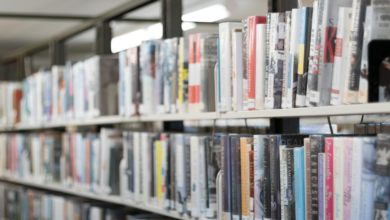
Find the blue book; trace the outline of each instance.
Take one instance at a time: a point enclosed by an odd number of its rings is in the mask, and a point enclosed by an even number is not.
[[[294,148],[294,176],[295,182],[294,186],[295,204],[295,208],[296,220],[305,220],[305,193],[304,172],[304,149],[302,148]]]
[[[318,158],[318,197],[319,201],[318,202],[319,206],[318,207],[319,213],[318,211],[319,219],[320,220],[324,220],[325,218],[325,182],[326,176],[325,178],[326,169],[325,165],[326,161],[325,153],[319,153]]]

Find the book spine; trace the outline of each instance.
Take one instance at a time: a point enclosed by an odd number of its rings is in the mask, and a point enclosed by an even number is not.
[[[352,9],[350,8],[341,7],[339,10],[339,15],[337,29],[336,42],[335,49],[334,64],[331,95],[330,105],[341,105],[344,94],[344,88],[343,90],[344,85],[346,69],[347,65],[347,52],[349,43],[350,35],[350,26]]]
[[[240,142],[238,137],[234,137],[231,144],[232,154],[230,155],[234,155],[234,158],[232,158],[233,163],[231,164],[232,172],[232,209],[233,213],[232,218],[234,220],[240,220],[241,218],[241,204],[242,206],[241,199],[241,157],[240,159],[241,152],[240,154],[241,150]]]
[[[281,220],[284,220],[289,219],[290,215],[289,215],[291,210],[289,210],[288,203],[287,194],[286,196],[288,180],[286,179],[288,178],[287,171],[287,155],[286,146],[280,146],[279,150],[280,158],[279,162],[280,164],[280,187],[281,195],[280,193],[281,207]]]
[[[351,185],[352,165],[352,151],[353,139],[351,138],[345,138],[344,147],[344,190],[343,194],[344,198],[344,211],[343,216],[344,214],[344,219],[350,219],[350,212],[351,192]]]
[[[260,196],[263,192],[263,188],[264,174],[264,148],[263,137],[259,135],[254,135],[254,201],[255,205],[254,209],[255,213],[255,220],[262,220],[264,216],[264,211],[263,213],[264,207],[264,198]]]
[[[196,76],[195,78],[196,72],[195,60],[196,54],[196,35],[190,35],[189,38],[189,84],[189,109],[188,107],[189,112],[193,112],[194,110],[193,108],[195,104],[195,96]]]
[[[283,62],[283,76],[282,95],[282,102],[281,106],[283,109],[287,108],[287,95],[288,75],[290,63],[290,54],[291,34],[291,15],[292,15],[291,11],[287,11],[286,14],[286,21],[285,32],[286,36],[285,37],[284,54],[285,54]]]
[[[272,14],[268,12],[267,17],[266,29],[266,33],[265,54],[265,67],[264,86],[264,104],[265,106],[267,102],[268,92],[268,84],[269,68],[269,64],[270,46],[270,37],[271,26]]]
[[[264,218],[262,219],[267,219],[267,220],[271,219],[271,183],[270,162],[270,150],[269,139],[268,137],[263,140],[264,146],[264,156],[263,160],[264,172],[264,184],[262,185],[263,195],[264,193],[264,198],[262,201],[264,214]]]
[[[269,38],[268,42],[269,52],[267,57],[269,57],[267,65],[268,66],[267,77],[268,75],[267,82],[267,88],[266,93],[267,95],[266,100],[266,104],[265,104],[267,109],[273,109],[274,107],[274,98],[273,94],[274,90],[274,79],[276,63],[276,59],[275,55],[277,55],[277,53],[275,53],[275,46],[276,42],[275,41],[277,29],[277,23],[278,13],[272,13],[270,16],[270,21],[271,19],[269,30]]]
[[[255,16],[253,17],[249,17],[248,20],[248,36],[246,40],[247,40],[248,54],[247,66],[248,76],[248,110],[255,110],[256,87],[256,70],[257,66],[256,59],[257,54],[256,53],[256,44],[257,34],[256,25],[261,23],[265,24],[266,22],[266,17]]]
[[[311,177],[310,154],[310,140],[309,138],[305,138],[304,141],[304,164],[305,176],[304,174],[305,180],[305,219],[311,219]]]
[[[191,216],[194,217],[199,217],[200,215],[200,187],[201,187],[199,182],[200,180],[200,174],[199,176],[200,170],[199,168],[200,164],[198,163],[199,153],[199,141],[198,137],[191,137],[191,183],[192,187],[191,192]]]
[[[188,47],[189,45],[188,38],[180,38],[180,56],[179,61],[180,65],[179,86],[178,96],[179,102],[179,113],[187,113],[188,111],[187,107],[188,103],[188,60],[189,62],[188,53]]]
[[[312,82],[314,63],[315,42],[316,42],[317,31],[318,25],[317,27],[318,21],[318,1],[314,1],[313,6],[313,12],[310,39],[309,58],[308,77],[307,81],[306,100],[306,106],[310,108],[310,98]]]
[[[195,72],[194,83],[195,81],[194,90],[194,94],[195,92],[194,99],[195,97],[194,102],[195,106],[194,107],[195,112],[200,112],[200,104],[201,78],[202,73],[201,64],[201,50],[202,46],[201,45],[203,40],[201,34],[197,34],[196,37],[195,56]]]
[[[256,68],[256,87],[255,108],[258,110],[264,109],[265,94],[263,93],[265,92],[264,88],[264,84],[266,65],[266,57],[265,59],[266,53],[266,24],[259,24],[257,25],[256,26],[256,63],[257,63]]]
[[[208,160],[206,159],[205,146],[205,138],[203,137],[199,139],[198,149],[199,147],[198,153],[199,151],[198,164],[199,164],[198,173],[199,192],[198,191],[199,199],[198,205],[199,209],[199,217],[206,217],[207,199],[207,183],[208,185],[207,178],[206,161]]]
[[[296,217],[295,208],[295,204],[296,202],[294,197],[292,197],[290,193],[294,193],[294,175],[295,171],[294,166],[294,150],[295,149],[291,148],[283,151],[284,152],[286,152],[286,174],[287,178],[286,179],[287,181],[286,186],[287,184],[286,198],[285,202],[287,214],[287,219],[293,219]]]
[[[249,152],[253,143],[253,139],[251,138],[240,138],[240,145],[241,149],[240,153],[241,165],[241,196],[242,206],[241,211],[242,209],[242,220],[246,220],[249,218],[250,214],[250,186],[249,159]]]
[[[270,167],[271,179],[270,177],[271,183],[271,204],[272,204],[277,207],[271,209],[271,219],[274,220],[280,219],[281,210],[279,198],[278,200],[278,193],[280,193],[280,189],[278,189],[279,171],[279,156],[278,137],[276,136],[270,136],[269,140],[270,150]]]
[[[255,210],[255,206],[254,189],[254,183],[255,185],[254,178],[254,151],[252,150],[250,151],[249,152],[249,162],[250,186],[250,212],[249,219],[254,219]]]
[[[304,220],[305,218],[305,185],[304,178],[305,174],[304,159],[305,161],[304,154],[304,148],[294,148],[294,177],[295,181],[296,181],[294,186],[295,204],[295,219],[298,220]]]
[[[353,0],[352,9],[350,40],[347,55],[347,66],[346,75],[345,90],[343,99],[343,103],[350,104],[357,103],[358,101],[359,83],[360,75],[361,59],[363,39],[363,25],[365,17],[366,7],[369,3],[369,0]]]
[[[222,158],[223,176],[224,180],[223,187],[223,207],[222,220],[231,220],[231,214],[232,208],[231,201],[232,191],[231,186],[232,188],[231,182],[232,184],[231,167],[232,160],[231,157],[231,152],[229,140],[229,136],[225,135],[227,136],[222,136],[221,140],[222,142],[222,155],[221,153]]]
[[[243,110],[246,111],[248,110],[248,48],[249,50],[248,43],[249,45],[248,38],[248,21],[249,20],[246,19],[242,20],[243,28],[242,27],[243,39],[242,43],[243,59],[243,82],[242,86],[243,94]]]
[[[316,37],[314,53],[313,68],[312,72],[313,72],[310,85],[311,85],[310,96],[310,106],[316,106],[319,104],[320,100],[320,88],[321,80],[320,82],[321,77],[323,62],[323,49],[322,45],[323,37],[320,33],[325,32],[325,28],[323,25],[323,19],[325,7],[325,0],[320,0],[318,1],[318,5],[317,24]]]
[[[301,9],[294,9],[292,10],[291,19],[291,37],[289,49],[290,49],[288,54],[285,56],[289,55],[289,62],[287,80],[287,89],[286,108],[293,108],[295,107],[295,103],[297,88],[297,75],[298,53],[298,33],[300,25],[299,25]]]
[[[318,205],[319,213],[318,211],[319,220],[324,220],[326,219],[325,210],[325,182],[326,176],[325,178],[326,172],[326,165],[325,154],[323,153],[319,153],[318,158],[318,191],[319,207]]]
[[[352,141],[353,146],[352,151],[352,160],[351,164],[352,168],[351,177],[351,191],[350,214],[350,219],[360,219],[360,213],[361,205],[360,207],[361,201],[361,195],[360,191],[362,190],[362,177],[363,169],[362,171],[363,159],[363,147],[363,143],[364,139],[360,137],[354,137]]]
[[[156,148],[156,159],[155,157],[156,165],[156,187],[156,192],[157,202],[158,206],[161,206],[162,196],[162,183],[162,177],[161,173],[162,169],[162,156],[161,141],[157,141],[155,142]]]
[[[344,195],[343,196],[344,185],[344,138],[340,137],[336,137],[332,140],[334,140],[333,145],[333,172],[334,180],[333,178],[334,184],[333,182],[334,190],[334,218],[332,219],[339,220],[345,219],[344,218],[343,213]]]
[[[239,111],[243,110],[243,98],[242,89],[243,81],[242,83],[243,78],[242,73],[243,73],[242,58],[243,60],[242,51],[242,34],[243,33],[234,31],[232,35],[232,90],[232,109],[235,111]]]
[[[320,152],[320,136],[316,135],[311,135],[310,138],[310,165],[311,173],[310,171],[311,185],[310,184],[311,192],[311,215],[310,219],[314,220],[318,219],[319,209],[318,204],[319,206],[318,191],[318,155]]]
[[[388,208],[389,206],[387,186],[388,186],[389,170],[390,172],[389,168],[388,163],[383,163],[383,157],[379,156],[376,160],[375,172],[376,176],[375,182],[374,211],[374,219],[379,219],[388,217]],[[390,148],[390,134],[377,134],[377,155],[388,155]]]
[[[361,194],[360,199],[360,219],[371,219],[374,214],[374,203],[371,201],[374,201],[375,183],[375,170],[372,165],[375,164],[376,156],[376,151],[377,143],[377,137],[365,137],[362,149],[363,150],[362,154],[364,157],[364,161],[362,158],[362,175],[361,186],[359,190]]]
[[[303,7],[300,11],[298,38],[297,40],[298,44],[298,54],[297,77],[297,83],[296,106],[298,107],[302,107],[306,106],[306,90],[307,84],[306,80],[308,79],[304,76],[305,71],[305,67],[307,64],[307,59],[306,61],[307,54],[305,54],[306,50],[305,46],[307,41],[306,36],[307,28],[308,30],[309,18],[310,14],[309,13],[310,9],[306,7]]]
[[[186,181],[186,192],[185,209],[188,215],[191,216],[192,205],[191,200],[191,191],[192,187],[191,180],[191,138],[189,137],[185,137],[185,159],[186,163],[185,167],[186,177],[185,175]]]
[[[275,44],[274,63],[271,62],[272,67],[271,72],[274,71],[274,87],[272,93],[273,91],[274,103],[274,109],[279,109],[281,108],[282,96],[282,92],[283,70],[283,62],[285,54],[284,52],[285,42],[285,36],[286,36],[285,32],[286,18],[285,13],[279,13],[276,18],[277,20],[277,25],[275,35],[276,39]]]
[[[326,170],[325,191],[325,218],[328,220],[333,220],[333,199],[334,195],[333,182],[333,137],[328,137],[326,138],[325,139],[325,144],[326,164]]]

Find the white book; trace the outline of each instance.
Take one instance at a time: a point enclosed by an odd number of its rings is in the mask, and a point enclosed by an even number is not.
[[[151,143],[149,143],[149,134],[147,133],[141,133],[141,138],[140,142],[141,146],[142,164],[141,171],[142,169],[141,177],[142,175],[142,182],[141,186],[142,194],[142,201],[146,204],[151,203],[151,187],[150,189],[151,183],[151,176],[154,174],[151,172],[152,168],[151,164],[152,158],[150,158],[151,153],[150,151],[151,147]]]
[[[255,94],[256,101],[255,99],[256,109],[259,110],[264,109],[265,93],[265,82],[266,60],[266,24],[257,24],[256,27],[256,64],[257,62],[256,69],[256,96]]]
[[[344,138],[340,137],[334,137],[333,150],[334,150],[333,157],[333,164],[334,186],[334,220],[343,220],[344,218],[343,212],[344,202]]]
[[[220,111],[223,112],[231,111],[232,109],[231,98],[232,72],[230,63],[232,63],[231,58],[232,34],[231,30],[236,29],[242,29],[242,23],[235,23],[229,22],[227,23],[223,23],[219,24],[220,44],[220,94],[221,96]]]
[[[290,55],[289,64],[288,77],[287,93],[286,108],[293,108],[294,106],[294,96],[296,95],[297,83],[297,76],[294,76],[297,74],[298,62],[298,57],[295,55],[299,53],[299,48],[298,39],[300,31],[300,18],[301,10],[299,9],[294,9],[292,10],[291,19],[291,35],[290,46],[289,57]]]
[[[199,154],[198,161],[198,172],[199,176],[198,177],[200,186],[199,189],[199,196],[200,194],[199,202],[200,206],[199,207],[199,217],[206,218],[206,205],[207,200],[206,197],[206,190],[207,192],[206,185],[206,181],[208,181],[205,170],[206,170],[206,166],[205,155],[206,154],[205,150],[204,137],[200,137],[199,146],[199,151],[198,149]]]
[[[352,164],[351,185],[351,192],[350,213],[350,218],[353,219],[359,219],[360,217],[360,205],[361,201],[360,200],[362,176],[363,154],[363,138],[361,137],[355,137],[354,139],[353,137],[352,159]]]
[[[142,160],[141,153],[140,133],[138,132],[134,132],[133,135],[133,154],[134,162],[133,160],[134,166],[134,200],[138,202],[139,201],[141,201],[141,181],[142,183],[141,174],[141,168]]]
[[[6,169],[6,158],[7,138],[6,134],[0,134],[0,176],[4,176],[5,171]]]
[[[278,17],[279,13],[272,13],[271,16],[270,32],[269,45],[269,57],[270,55],[268,66],[269,66],[268,71],[269,69],[268,76],[268,80],[267,93],[266,104],[265,102],[266,109],[273,109],[274,107],[274,95],[273,97],[274,91],[274,75],[275,69],[272,68],[275,67],[276,62],[275,61],[277,58],[277,52],[275,49],[277,34]]]
[[[241,31],[242,30],[234,29],[232,34],[232,80],[233,78],[232,85],[233,90],[232,93],[232,109],[235,111],[242,111],[243,109],[243,87],[242,89],[243,83],[243,53],[242,44],[243,38],[242,40],[243,35]]]
[[[166,134],[162,134],[161,137],[161,187],[162,189],[166,189],[166,184],[168,176],[167,177],[168,160],[167,162],[168,157],[167,152],[168,152],[168,148],[167,143]],[[161,195],[162,197],[160,201],[160,206],[164,208],[166,208],[166,203],[167,203],[166,199],[167,195],[166,197],[167,190],[161,190]]]
[[[200,167],[198,159],[199,159],[199,137],[193,137],[195,136],[191,137],[191,147],[190,145],[191,151],[191,202],[191,216],[194,217],[200,217]]]
[[[131,78],[135,75],[131,72],[135,70],[133,70],[131,65],[132,51],[133,50],[126,50],[124,59],[125,59],[125,64],[123,72],[124,76],[124,98],[123,96],[124,101],[125,111],[124,109],[125,115],[129,117],[135,113],[135,109],[132,102],[133,93],[132,92],[134,91],[133,84],[134,86],[133,81],[137,79],[135,79]]]
[[[287,177],[288,177],[287,172],[287,168],[286,159],[283,159],[284,154],[283,153],[283,149],[287,149],[286,148],[285,144],[283,147],[283,145],[279,147],[279,156],[280,176],[280,188],[281,196],[281,220],[286,220],[286,214],[287,210],[285,210],[285,206],[286,202],[285,200],[286,198],[286,194],[288,186],[288,182]]]
[[[281,105],[282,109],[288,108],[287,107],[287,98],[288,80],[288,76],[290,64],[290,50],[291,38],[292,30],[291,32],[292,18],[292,12],[288,11],[287,13],[286,11],[286,17],[285,36],[284,53],[285,55],[283,65],[283,74],[282,95],[282,101]]]
[[[347,70],[347,54],[349,42],[350,34],[350,28],[352,12],[352,8],[341,7],[339,10],[339,16],[337,29],[336,44],[334,62],[334,66],[332,84],[331,96],[330,105],[341,105],[344,94],[345,75]]]

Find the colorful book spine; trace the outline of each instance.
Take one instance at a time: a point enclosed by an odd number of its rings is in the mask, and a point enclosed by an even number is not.
[[[266,22],[266,17],[260,16],[254,16],[248,18],[248,36],[247,41],[248,39],[248,57],[247,61],[248,73],[248,110],[255,110],[256,87],[256,70],[257,66],[256,57],[256,33],[257,35],[256,26],[258,24],[265,24]]]
[[[248,138],[244,137],[246,138],[240,138],[240,145],[241,151],[240,149],[241,169],[241,198],[242,206],[241,210],[242,215],[241,216],[242,220],[246,220],[249,219],[250,213],[250,183],[249,162],[249,152],[251,149],[251,145],[253,144],[253,140],[252,138]]]
[[[305,219],[311,219],[311,179],[310,154],[310,140],[309,138],[305,138],[304,141],[304,168],[305,176],[304,174],[305,180]]]
[[[255,209],[254,207],[255,215],[255,220],[262,220],[264,216],[264,199],[261,195],[263,191],[263,184],[265,172],[264,167],[264,142],[265,136],[258,135],[254,135],[254,199]]]
[[[189,70],[188,74],[189,90],[188,89],[189,99],[188,107],[189,113],[194,112],[195,100],[195,96],[196,76],[196,35],[190,35],[189,38]]]
[[[255,108],[258,110],[264,109],[265,95],[265,88],[264,90],[265,81],[264,83],[266,68],[266,29],[267,25],[265,24],[260,24],[256,25],[257,30],[256,39],[256,73],[256,91]]]
[[[326,165],[326,170],[325,191],[325,218],[328,220],[333,220],[333,202],[334,198],[333,181],[333,137],[328,137],[326,138],[325,139],[325,145]]]
[[[255,200],[254,195],[254,151],[252,150],[250,151],[249,152],[249,171],[250,179],[249,177],[250,183],[250,202],[249,200],[250,208],[250,212],[249,219],[254,219]]]
[[[184,37],[180,38],[180,43],[179,64],[180,65],[179,72],[179,82],[178,97],[179,113],[185,113],[189,110],[187,108],[188,102],[188,68],[189,62],[188,64],[189,59],[188,54],[189,56],[188,47],[189,45],[188,38],[182,38]]]
[[[304,148],[294,148],[294,176],[295,182],[294,186],[295,206],[295,219],[298,220],[304,220],[305,218],[305,183],[304,179],[305,173],[305,155]]]
[[[196,34],[195,56],[195,72],[194,83],[195,81],[194,88],[194,94],[195,92],[194,99],[194,104],[195,104],[194,108],[195,112],[199,112],[200,110],[200,98],[201,78],[202,71],[201,66],[201,46],[202,34],[198,33],[199,34]]]
[[[297,78],[297,83],[296,106],[298,107],[302,107],[306,106],[306,96],[307,80],[307,76],[303,75],[307,72],[308,60],[308,49],[306,46],[309,41],[307,34],[308,31],[311,31],[311,24],[312,8],[304,7],[300,10],[299,29],[299,36],[297,40],[298,42],[298,55]]]
[[[287,10],[286,14],[286,18],[285,35],[286,33],[285,40],[284,52],[285,56],[283,62],[283,76],[282,95],[282,103],[281,105],[283,109],[286,108],[287,102],[287,91],[288,79],[288,75],[290,63],[290,54],[291,34],[291,18],[292,12]]]
[[[334,137],[333,140],[333,172],[334,180],[333,178],[334,184],[333,182],[334,190],[334,216],[333,220],[343,220],[344,218],[343,212],[344,208],[343,209],[344,201],[344,196],[343,192],[344,188],[344,138],[340,137]]]
[[[332,84],[331,96],[330,105],[341,105],[344,94],[345,75],[347,66],[348,65],[347,60],[347,52],[349,43],[350,35],[350,26],[352,11],[352,9],[350,8],[341,7],[339,10],[339,15],[336,40],[334,62],[334,66]]]
[[[325,210],[325,191],[326,171],[326,158],[325,153],[319,153],[318,158],[318,200],[319,198],[318,205],[319,203],[318,210],[319,208],[318,214],[319,220],[324,220],[326,219]]]

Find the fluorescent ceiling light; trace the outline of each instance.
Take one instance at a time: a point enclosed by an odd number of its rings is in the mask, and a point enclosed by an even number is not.
[[[142,41],[144,41],[154,39],[161,39],[163,34],[163,28],[161,23],[156,23],[146,28],[133,31],[120,36],[114,37],[111,41],[111,49],[112,53],[116,53],[127,49],[141,45]],[[183,31],[186,31],[192,29],[196,27],[196,24],[192,22],[184,22],[183,21],[182,26]]]
[[[230,16],[230,13],[223,4],[216,4],[190,13],[183,15],[182,18],[183,21],[204,22],[213,22],[226,18]]]

